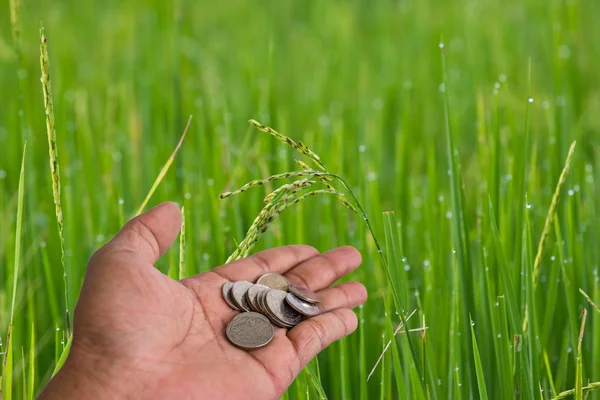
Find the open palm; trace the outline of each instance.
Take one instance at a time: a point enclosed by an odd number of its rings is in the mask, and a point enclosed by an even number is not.
[[[357,326],[356,314],[350,309],[364,302],[367,295],[364,286],[354,281],[329,288],[331,284],[357,267],[361,261],[359,253],[351,247],[342,247],[320,255],[313,247],[298,245],[271,249],[181,281],[175,281],[154,268],[154,263],[170,247],[180,229],[181,219],[178,207],[172,203],[164,203],[128,223],[114,239],[96,253],[90,261],[74,317],[74,334],[71,352],[61,372],[51,381],[43,395],[49,398],[64,392],[64,386],[79,386],[78,398],[130,398],[201,399],[278,399],[306,364],[329,344],[353,332]],[[291,282],[319,292],[321,315],[304,321],[289,331],[276,327],[274,340],[263,348],[251,351],[240,350],[229,343],[225,335],[225,327],[238,312],[231,309],[222,298],[221,289],[226,281],[245,280],[253,282],[267,272],[280,272]]]

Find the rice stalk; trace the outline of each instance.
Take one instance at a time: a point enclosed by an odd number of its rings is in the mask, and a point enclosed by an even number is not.
[[[53,195],[53,199],[55,206],[55,213],[57,221],[59,238],[61,249],[61,262],[63,269],[63,273],[65,304],[66,331],[69,338],[70,336],[70,328],[68,278],[65,257],[63,226],[63,214],[61,202],[61,196],[60,175],[57,148],[57,143],[53,103],[51,82],[49,72],[50,68],[47,47],[47,38],[44,34],[43,26],[40,30],[40,36],[41,40],[40,51],[41,79],[43,91],[49,152],[49,156]]]
[[[20,39],[20,16],[21,0],[10,0],[9,4],[10,10],[10,19],[11,23],[13,40],[16,48],[18,56],[20,56],[20,48],[21,44]]]
[[[576,372],[575,395],[575,400],[583,400],[583,363],[582,344],[587,314],[587,310],[585,307],[582,312],[581,321],[582,319],[578,342]]]
[[[540,273],[541,261],[545,243],[550,233],[554,216],[559,200],[562,187],[567,177],[576,145],[576,141],[573,141],[570,147],[568,154],[566,158],[564,167],[561,173],[549,208],[544,227],[538,246],[537,253],[535,258],[532,276],[535,290]]]
[[[135,215],[137,216],[141,214],[152,196],[164,177],[168,171],[182,145],[192,121],[193,116],[190,115],[183,133],[176,147],[160,171],[152,186],[141,205],[138,209]]]

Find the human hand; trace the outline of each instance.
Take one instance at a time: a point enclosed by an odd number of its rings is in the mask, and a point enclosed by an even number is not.
[[[362,283],[350,282],[329,288],[327,287],[359,266],[361,255],[351,247],[337,248],[321,255],[313,247],[297,245],[271,249],[177,282],[162,273],[153,266],[175,240],[181,225],[180,211],[174,203],[163,203],[126,224],[116,237],[94,254],[90,260],[74,316],[72,347],[64,366],[49,383],[40,398],[53,399],[155,398],[162,399],[278,399],[308,362],[331,343],[353,332],[357,326],[357,317],[351,309],[363,303],[368,295]],[[260,349],[245,351],[232,346],[225,336],[225,327],[238,312],[231,309],[222,298],[222,285],[228,281],[246,280],[253,282],[267,272],[281,273],[291,282],[319,292],[321,314],[305,321],[290,330],[275,328],[275,335],[271,343]]]

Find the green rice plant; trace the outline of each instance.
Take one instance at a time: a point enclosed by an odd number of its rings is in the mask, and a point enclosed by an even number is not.
[[[382,249],[376,237],[366,213],[347,183],[338,175],[330,173],[317,154],[304,144],[279,133],[273,129],[251,119],[249,123],[261,131],[272,135],[312,161],[322,172],[310,169],[304,162],[297,162],[304,170],[295,172],[288,172],[249,182],[238,189],[220,195],[221,200],[241,193],[253,187],[261,186],[266,183],[288,178],[307,177],[282,186],[266,196],[265,200],[267,203],[257,216],[248,230],[244,238],[237,247],[233,254],[227,259],[227,263],[249,256],[253,248],[260,238],[267,230],[269,225],[277,219],[282,212],[305,199],[312,196],[328,194],[336,196],[346,208],[359,214],[365,222],[373,239],[387,274],[397,312],[401,319],[402,324],[406,325],[403,303],[399,298],[399,293],[405,293],[397,290],[395,282]],[[422,389],[423,383],[414,348],[409,334],[403,336],[412,355],[411,359],[412,371],[417,371],[412,382],[417,384],[420,395],[424,396]],[[317,182],[308,180],[314,178],[328,189],[311,189]],[[397,264],[393,257],[391,261]]]
[[[68,338],[70,336],[70,318],[69,305],[68,276],[66,263],[65,259],[63,213],[61,202],[61,189],[59,165],[58,159],[57,140],[51,82],[50,77],[50,69],[46,38],[43,27],[40,30],[40,40],[41,38],[40,54],[41,78],[43,93],[48,144],[53,198],[61,251],[61,261],[63,269],[64,296],[65,302],[65,325]]]

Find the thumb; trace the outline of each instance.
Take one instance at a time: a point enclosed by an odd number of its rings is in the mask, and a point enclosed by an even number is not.
[[[155,264],[159,257],[165,253],[175,240],[181,228],[181,213],[179,208],[176,203],[170,202],[165,202],[138,216],[129,221],[112,240],[99,250],[97,255],[111,253],[115,251],[124,250],[134,251],[136,257],[145,260],[151,264]]]

